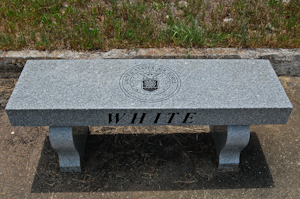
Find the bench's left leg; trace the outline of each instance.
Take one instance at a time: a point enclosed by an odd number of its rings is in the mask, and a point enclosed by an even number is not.
[[[218,169],[221,170],[233,170],[238,168],[240,161],[240,152],[248,145],[250,138],[250,126],[227,126],[227,132],[222,132],[219,130],[223,128],[219,128],[218,130],[218,126],[211,126],[212,135],[214,139],[215,144],[219,161]]]
[[[89,127],[49,127],[49,135],[50,141],[52,146],[58,154],[60,170],[63,172],[81,172],[81,163],[83,160],[86,144],[87,138],[89,134]]]

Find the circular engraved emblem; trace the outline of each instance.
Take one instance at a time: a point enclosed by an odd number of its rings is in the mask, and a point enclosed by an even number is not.
[[[179,90],[180,86],[180,81],[179,77],[175,72],[168,68],[163,66],[157,65],[155,62],[155,65],[153,64],[138,65],[130,69],[123,74],[120,79],[120,86],[123,92],[130,97],[141,101],[152,102],[156,102],[165,100],[171,97]]]

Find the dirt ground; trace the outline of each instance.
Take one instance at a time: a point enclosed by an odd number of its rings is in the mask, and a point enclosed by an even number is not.
[[[294,107],[287,125],[261,125],[251,126],[251,136],[249,145],[242,151],[240,169],[234,172],[218,172],[214,144],[207,126],[192,126],[176,127],[172,126],[156,127],[90,127],[91,135],[88,140],[86,155],[82,173],[60,173],[58,165],[58,158],[50,144],[48,134],[48,127],[11,127],[4,109],[20,73],[16,72],[2,71],[0,77],[0,198],[7,198],[300,198],[300,154],[299,150],[300,134],[300,77],[279,77]]]

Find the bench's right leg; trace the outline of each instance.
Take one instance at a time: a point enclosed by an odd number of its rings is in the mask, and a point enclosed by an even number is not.
[[[86,144],[87,138],[89,134],[89,127],[49,127],[49,134],[50,142],[52,146],[58,154],[60,170],[63,172],[81,172],[81,163],[83,159],[85,151]]]
[[[221,170],[234,170],[238,168],[240,161],[240,152],[248,145],[250,138],[250,126],[246,125],[247,126],[227,126],[227,130],[225,126],[210,126],[210,127],[215,144],[216,149],[218,158],[219,158],[219,162],[218,169]]]

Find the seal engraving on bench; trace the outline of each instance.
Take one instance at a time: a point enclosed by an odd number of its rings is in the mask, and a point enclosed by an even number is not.
[[[162,101],[168,99],[174,95],[180,88],[180,78],[175,72],[168,68],[164,66],[154,63],[150,64],[144,65],[137,65],[133,67],[127,71],[121,76],[120,81],[120,86],[122,91],[128,96],[132,98],[140,101],[151,102],[155,102]]]

